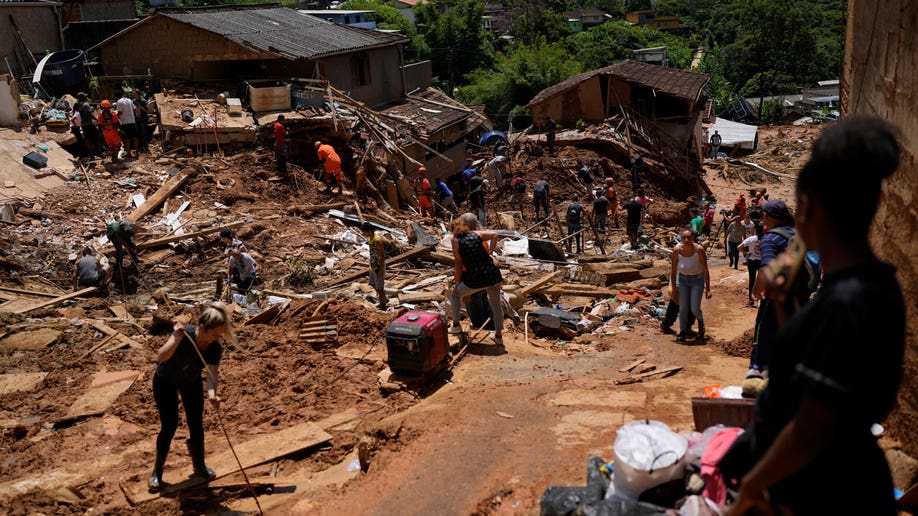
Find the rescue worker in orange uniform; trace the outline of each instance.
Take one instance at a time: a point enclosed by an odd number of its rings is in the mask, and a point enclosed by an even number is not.
[[[120,127],[120,123],[117,112],[112,109],[112,103],[108,100],[103,100],[100,104],[101,109],[98,118],[98,126],[102,129],[103,137],[112,160],[116,158],[123,142],[119,133]]]
[[[331,145],[322,143],[321,141],[316,141],[315,144],[319,160],[324,166],[325,173],[323,178],[326,185],[325,193],[330,193],[332,188],[336,186],[338,195],[342,194],[342,187],[343,183],[342,178],[341,159]]]
[[[609,201],[609,208],[608,210],[609,214],[612,218],[612,227],[618,227],[618,219],[617,214],[618,204],[617,193],[614,186],[614,180],[611,178],[605,178],[605,196]]]
[[[426,167],[420,167],[418,171],[417,176],[414,182],[414,187],[418,200],[421,218],[427,215],[435,216],[434,215],[433,205],[431,201],[430,192],[431,186],[429,181],[426,177]]]
[[[739,217],[740,219],[744,218],[746,214],[747,202],[744,194],[741,193],[735,202],[734,209],[734,215]]]

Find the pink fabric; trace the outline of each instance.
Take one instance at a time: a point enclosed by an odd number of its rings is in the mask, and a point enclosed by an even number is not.
[[[707,483],[703,495],[720,505],[725,505],[727,497],[727,493],[724,479],[717,466],[732,444],[743,431],[742,428],[731,427],[720,431],[712,436],[701,457],[701,476]]]

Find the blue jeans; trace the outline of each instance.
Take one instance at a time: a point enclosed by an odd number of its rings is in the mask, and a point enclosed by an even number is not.
[[[692,275],[688,275],[678,274],[679,310],[680,334],[685,334],[689,328],[688,319],[689,311],[691,310],[698,322],[700,328],[704,323],[701,307],[701,302],[704,290],[704,274]]]

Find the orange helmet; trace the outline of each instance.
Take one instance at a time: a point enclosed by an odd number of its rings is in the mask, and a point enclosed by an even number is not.
[[[111,108],[111,103],[108,99],[101,101],[100,106],[103,108]]]
[[[421,174],[426,174],[427,168],[422,166],[422,167],[419,168],[418,173]]]
[[[614,184],[614,182],[613,178],[605,178],[605,184],[609,185]]]

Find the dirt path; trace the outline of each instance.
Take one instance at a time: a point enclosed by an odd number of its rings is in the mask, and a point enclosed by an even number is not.
[[[382,444],[369,464],[369,470],[340,491],[325,490],[275,508],[277,514],[314,512],[322,514],[464,514],[475,513],[512,514],[537,512],[541,493],[550,485],[582,485],[587,458],[596,454],[609,460],[616,429],[622,422],[645,417],[664,421],[676,429],[692,429],[691,396],[700,395],[706,384],[737,384],[746,370],[746,360],[726,356],[712,346],[680,346],[652,325],[637,325],[634,330],[618,334],[608,351],[568,357],[556,352],[551,357],[542,349],[526,345],[519,334],[507,340],[507,354],[494,356],[481,354],[467,356],[457,369],[451,382],[407,411],[390,418],[384,424],[399,429],[400,445],[392,451]],[[705,302],[706,317],[713,339],[732,339],[742,334],[753,323],[755,311],[745,307],[745,283],[740,283],[738,273],[714,259],[712,266],[713,299]],[[624,375],[617,370],[640,357],[659,366],[682,365],[685,369],[673,377],[616,387],[612,381]]]

